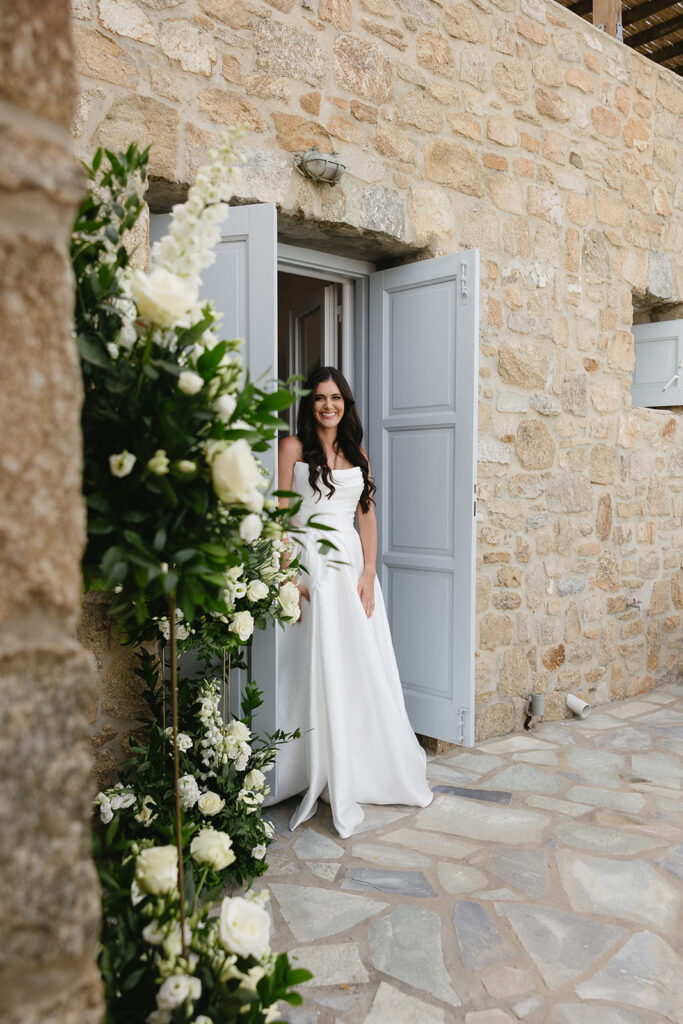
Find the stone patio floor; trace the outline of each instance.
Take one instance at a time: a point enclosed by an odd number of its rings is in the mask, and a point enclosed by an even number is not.
[[[293,834],[287,825],[295,800],[267,811],[277,830],[264,883],[269,887],[274,924],[273,949],[285,950],[316,975],[302,990],[304,1006],[283,1009],[290,1024],[499,1024],[521,1020],[536,1024],[646,1024],[683,1021],[683,932],[680,915],[683,890],[683,687],[677,686],[598,708],[586,719],[539,724],[531,733],[518,734],[429,758],[428,771],[435,797],[430,808],[366,807],[366,820],[351,840],[337,838],[327,806]]]

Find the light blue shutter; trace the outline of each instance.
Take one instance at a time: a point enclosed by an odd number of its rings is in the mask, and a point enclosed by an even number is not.
[[[648,407],[669,407],[683,404],[683,319],[635,325],[632,329],[635,343],[635,364],[631,388],[633,405]]]
[[[378,491],[378,515],[380,534],[380,577],[385,598],[408,712],[415,732],[454,743],[473,744],[476,448],[479,253],[472,250],[372,274],[370,288],[370,454]]]
[[[231,208],[222,228],[221,240],[217,246],[215,263],[203,272],[201,298],[212,300],[217,311],[224,315],[218,330],[219,338],[244,338],[243,356],[252,378],[274,379],[277,375],[277,259],[276,208],[272,203]],[[276,728],[276,630],[270,629],[255,634],[250,661],[250,675],[264,692],[264,704],[258,715],[257,727],[260,732],[274,732]],[[238,713],[245,673],[232,673],[231,688],[231,712]],[[167,231],[171,215],[152,215],[150,226],[150,238],[154,242]],[[275,469],[275,454],[273,448],[258,456],[272,473]]]

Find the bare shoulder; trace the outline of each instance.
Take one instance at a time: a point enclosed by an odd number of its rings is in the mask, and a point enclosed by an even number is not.
[[[280,439],[278,447],[279,455],[293,462],[300,460],[303,453],[302,445],[299,439],[295,436],[290,436]]]

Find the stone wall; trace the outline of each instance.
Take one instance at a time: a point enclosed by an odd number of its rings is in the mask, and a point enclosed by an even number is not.
[[[480,363],[477,713],[479,737],[522,727],[524,696],[532,688],[547,692],[546,717],[564,716],[564,693],[573,689],[596,703],[643,691],[681,673],[683,423],[679,412],[631,409],[629,386],[634,359],[631,326],[634,308],[656,307],[658,317],[683,299],[683,185],[681,181],[683,83],[676,77],[546,0],[304,0],[74,0],[74,24],[81,88],[74,129],[83,156],[100,143],[152,142],[153,201],[160,209],[191,180],[221,125],[239,120],[247,126],[246,161],[237,199],[278,203],[285,238],[325,236],[325,247],[365,257],[398,256],[413,248],[435,255],[477,245],[482,253]],[[294,169],[294,153],[315,145],[338,149],[349,167],[342,184],[331,190],[304,180]]]
[[[73,286],[68,255],[68,239],[75,208],[85,186],[68,136],[75,93],[67,0],[45,0],[39,7],[24,0],[7,0],[0,15],[0,244],[3,272],[0,280],[2,396],[0,407],[0,693],[0,760],[3,778],[0,823],[0,1020],[14,1024],[96,1024],[102,1017],[101,983],[94,958],[99,925],[99,887],[90,854],[91,761],[86,733],[86,707],[95,684],[92,662],[74,638],[81,593],[80,564],[84,535],[84,508],[81,494],[80,429],[81,378],[72,335]]]

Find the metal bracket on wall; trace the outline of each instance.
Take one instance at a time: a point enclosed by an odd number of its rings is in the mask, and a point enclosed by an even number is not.
[[[465,719],[468,709],[462,707],[458,707],[457,710],[458,734],[458,743],[463,745],[465,738]]]
[[[467,276],[467,263],[463,260],[460,266],[460,289],[461,295],[466,299],[469,295]]]

